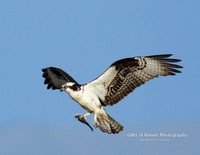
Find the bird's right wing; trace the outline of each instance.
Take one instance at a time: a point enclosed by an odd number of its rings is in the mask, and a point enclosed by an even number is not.
[[[117,103],[126,96],[130,93],[136,88],[150,80],[155,78],[159,76],[175,75],[177,73],[181,73],[181,71],[177,69],[182,68],[183,67],[173,63],[176,63],[182,60],[177,59],[170,59],[171,54],[167,54],[163,55],[157,55],[141,57],[137,57],[122,59],[115,62],[106,70],[103,74],[93,81],[87,84],[86,87],[87,87],[93,91],[99,98],[103,106],[109,105],[113,105]]]
[[[44,84],[47,84],[48,85],[47,88],[48,89],[52,88],[53,90],[57,89],[61,89],[62,87],[62,85],[66,84],[68,82],[73,82],[77,84],[78,84],[71,76],[62,70],[58,68],[53,67],[50,67],[42,69],[43,73],[44,72],[42,76],[45,78]]]

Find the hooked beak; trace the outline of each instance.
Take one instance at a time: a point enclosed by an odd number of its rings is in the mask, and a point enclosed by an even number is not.
[[[60,87],[60,92],[65,91],[66,87],[66,85],[62,85],[61,89]]]

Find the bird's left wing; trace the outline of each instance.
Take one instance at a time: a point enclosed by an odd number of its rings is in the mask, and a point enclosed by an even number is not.
[[[71,76],[62,70],[58,68],[53,67],[50,67],[42,69],[43,73],[44,72],[42,76],[45,78],[44,84],[47,84],[48,85],[47,88],[48,89],[52,88],[53,90],[57,89],[61,89],[62,87],[62,85],[66,84],[68,82],[73,82],[77,84],[78,84]]]
[[[126,96],[130,93],[136,88],[148,81],[159,76],[175,75],[175,73],[180,73],[182,72],[174,68],[181,68],[183,67],[172,63],[176,63],[182,60],[176,59],[168,59],[172,55],[170,54],[166,54],[164,55],[157,55],[141,57],[126,58],[126,59],[119,60],[113,63],[103,74],[93,81],[87,84],[87,87],[93,89],[93,90],[99,98],[103,106],[109,105],[113,105],[117,103]]]

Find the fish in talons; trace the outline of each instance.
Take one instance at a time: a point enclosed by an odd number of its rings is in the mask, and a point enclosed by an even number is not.
[[[93,130],[93,129],[90,125],[86,120],[86,119],[85,115],[81,114],[76,114],[73,116],[77,119],[76,120],[81,122],[82,123],[86,124],[91,130],[92,132]]]

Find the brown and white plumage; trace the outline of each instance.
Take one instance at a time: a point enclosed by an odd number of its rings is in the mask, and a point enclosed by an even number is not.
[[[60,69],[52,67],[47,68],[43,69],[43,77],[46,78],[45,84],[48,84],[48,88],[64,90],[76,101],[85,109],[90,113],[94,113],[94,126],[98,126],[103,132],[112,133],[118,133],[123,130],[123,126],[116,121],[104,110],[102,106],[113,105],[117,103],[126,96],[130,93],[136,88],[148,81],[159,76],[175,75],[176,73],[180,73],[182,72],[176,69],[183,67],[176,64],[173,64],[182,60],[176,59],[170,59],[171,54],[167,54],[163,55],[157,55],[141,57],[137,57],[122,59],[115,62],[106,70],[103,74],[93,81],[87,84],[81,85],[76,82],[73,78],[66,73]]]
[[[92,85],[96,86],[96,91],[100,91],[99,98],[100,98],[103,105],[112,105],[117,103],[126,96],[130,93],[136,88],[148,81],[159,76],[175,75],[175,73],[180,73],[182,72],[174,68],[182,68],[182,66],[177,65],[171,63],[175,63],[180,61],[182,60],[176,59],[169,59],[167,58],[171,56],[171,54],[166,54],[168,55],[158,55],[143,57],[136,57],[123,59],[115,62],[99,77],[95,80],[90,83]]]

